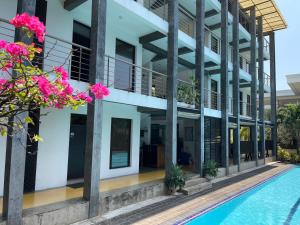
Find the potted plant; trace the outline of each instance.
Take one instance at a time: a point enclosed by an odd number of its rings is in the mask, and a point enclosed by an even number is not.
[[[176,191],[181,189],[184,187],[186,179],[186,177],[181,167],[177,165],[172,165],[170,172],[165,178],[165,184],[168,190],[169,194],[175,194]]]
[[[217,178],[218,170],[218,166],[217,162],[213,161],[215,160],[210,160],[205,163],[204,171],[205,177],[209,180],[211,180],[215,178],[216,176]]]

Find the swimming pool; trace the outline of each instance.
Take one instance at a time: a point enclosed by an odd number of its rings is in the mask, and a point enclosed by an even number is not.
[[[295,167],[275,177],[220,205],[214,209],[201,212],[177,224],[196,225],[300,225],[300,167]]]

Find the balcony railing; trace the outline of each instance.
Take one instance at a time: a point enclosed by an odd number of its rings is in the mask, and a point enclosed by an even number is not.
[[[248,102],[240,102],[240,115],[248,117],[251,117],[251,104]]]
[[[250,73],[250,66],[249,68],[250,64],[250,63],[247,59],[240,55],[240,68],[248,73]]]
[[[269,42],[265,37],[264,40],[264,49],[268,54],[269,52],[269,45],[270,47]]]
[[[270,87],[271,84],[269,83],[271,82],[270,79],[270,75],[266,73],[264,73],[264,85],[268,87]]]
[[[195,17],[190,13],[181,7],[179,7],[179,29],[187,34],[192,37],[195,37],[195,33],[196,21]],[[163,19],[167,21],[168,21],[168,0],[144,0],[144,7],[146,8]]]
[[[204,99],[204,104],[205,108],[207,108],[217,110],[221,110],[221,94],[217,92],[206,89],[204,91],[205,96]]]
[[[45,39],[44,45],[39,44],[41,43],[36,43],[36,46],[44,48],[43,54],[37,54],[34,60],[34,64],[40,66],[46,71],[52,71],[54,66],[62,65],[66,69],[70,75],[71,79],[75,79],[88,82],[89,67],[90,49],[80,45],[66,41],[48,34],[46,34]],[[15,30],[13,26],[6,21],[8,20],[0,19],[0,38],[9,42],[13,42]]]

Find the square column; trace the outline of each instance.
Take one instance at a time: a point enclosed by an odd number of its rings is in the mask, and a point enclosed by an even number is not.
[[[258,144],[257,137],[258,139],[257,132],[257,82],[256,61],[257,60],[256,53],[256,10],[254,5],[250,10],[250,16],[251,24],[250,22],[251,43],[250,50],[251,56],[250,69],[251,79],[252,77],[251,84],[251,117],[252,115],[253,124],[251,128],[251,138],[253,145],[254,158],[256,162],[256,165],[258,165]]]
[[[5,173],[4,183],[3,206],[3,217],[7,220],[6,225],[21,225],[22,223],[23,196],[24,182],[25,164],[26,156],[27,134],[27,124],[25,124],[23,129],[12,136],[11,135],[13,131],[12,129],[8,129],[7,141],[6,150]],[[18,0],[17,9],[17,15],[25,12],[31,15],[35,15],[36,0]],[[26,44],[31,44],[33,40],[26,35],[21,29],[16,29],[15,36],[15,42],[23,42]],[[10,118],[9,123],[14,123],[14,121],[24,120],[28,115],[27,111],[17,116],[19,118]],[[12,76],[15,76],[14,72]]]
[[[197,163],[198,167],[197,170],[201,176],[203,175],[204,153],[204,103],[205,99],[204,86],[204,63],[205,31],[204,21],[205,19],[205,0],[197,0],[196,5],[196,71],[197,91],[199,91],[199,102],[197,102],[199,108],[200,116],[199,120],[197,122],[199,129],[197,133],[198,134],[197,139],[198,143],[197,150],[198,154],[195,154],[198,156],[196,160],[200,161]]]
[[[271,32],[269,36],[270,40],[270,68],[271,96],[271,121],[273,125],[272,131],[273,143],[273,156],[276,156],[277,159],[277,117],[276,113],[277,107],[276,101],[277,103],[276,96],[276,58],[275,39],[275,33],[273,32]]]
[[[229,120],[228,116],[229,108],[229,97],[228,93],[229,93],[228,89],[229,85],[228,72],[228,44],[229,46],[228,39],[228,0],[222,0],[221,3],[221,103],[221,109],[222,113],[221,124],[221,132],[222,154],[222,166],[226,168],[226,175],[230,174],[229,173]]]
[[[166,139],[165,160],[166,176],[168,176],[173,163],[176,164],[177,156],[177,109],[177,91],[178,53],[178,15],[179,11],[178,6],[178,0],[168,0],[168,24],[169,28],[168,37],[168,45],[167,68],[167,102],[166,123],[167,121],[166,130]]]
[[[239,11],[240,9],[238,0],[233,0],[232,4],[233,26],[233,38],[232,42],[233,52],[233,103],[233,116],[235,117],[236,123],[236,127],[234,130],[234,162],[238,167],[238,171],[240,171],[240,95],[240,76],[239,72],[240,68],[239,45]]]
[[[263,159],[265,160],[265,131],[264,110],[264,61],[264,46],[263,25],[263,18],[259,16],[258,21],[258,49],[258,63],[259,65],[258,70],[259,90],[259,119],[261,124],[260,129],[260,144],[259,148],[261,152],[262,155],[263,153]]]
[[[100,158],[102,139],[102,122],[103,104],[102,100],[95,100],[90,104],[88,105],[87,120],[87,132],[85,156],[84,175],[84,187],[83,198],[89,202],[89,217],[94,217],[99,214],[100,206],[99,188],[100,174],[100,166],[101,156]],[[106,0],[92,0],[91,41],[90,73],[89,75],[90,83],[104,82],[105,45],[106,21],[106,8],[107,4]]]

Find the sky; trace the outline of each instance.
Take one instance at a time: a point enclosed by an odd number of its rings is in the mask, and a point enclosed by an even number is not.
[[[277,77],[277,90],[281,90],[290,89],[286,81],[285,75],[292,74],[300,74],[300,0],[276,0],[277,5],[286,20],[288,24],[288,28],[284,30],[277,31],[275,35],[276,40],[276,55]]]

